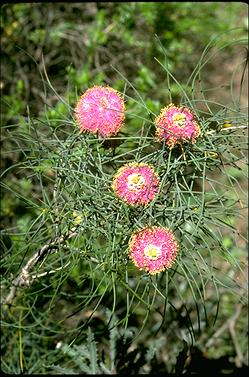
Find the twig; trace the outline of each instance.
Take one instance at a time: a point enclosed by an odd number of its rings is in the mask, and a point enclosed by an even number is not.
[[[49,274],[52,274],[56,272],[61,270],[62,269],[67,267],[70,263],[70,261],[63,266],[57,268],[53,270],[47,271],[39,274],[33,275],[32,276],[32,280],[39,278],[43,276],[45,276]]]
[[[234,126],[221,128],[220,131],[226,131],[230,130],[245,129],[249,127],[245,125],[246,126]],[[206,134],[211,134],[217,132],[216,130],[209,130],[211,131],[207,131]]]
[[[214,334],[208,341],[206,344],[206,347],[210,347],[221,334],[225,331],[226,331],[229,325],[229,322],[233,321],[234,323],[241,312],[239,311],[238,310],[239,307],[241,311],[241,304],[239,304],[236,311],[234,315],[225,322]]]
[[[236,310],[235,314],[224,323],[223,326],[218,329],[215,333],[208,341],[206,344],[206,348],[210,347],[221,334],[228,329],[230,333],[234,346],[236,352],[236,356],[235,361],[237,367],[241,367],[243,362],[243,355],[237,339],[235,331],[235,327],[236,321],[240,315],[242,307],[242,304],[238,304]]]
[[[4,305],[11,305],[13,301],[16,296],[18,288],[25,287],[29,287],[36,278],[46,275],[46,274],[55,272],[58,269],[41,274],[35,275],[30,275],[32,269],[38,262],[42,262],[47,255],[54,252],[57,252],[58,244],[62,243],[76,235],[77,226],[73,227],[68,233],[57,238],[53,241],[45,245],[39,250],[30,258],[17,277],[13,280],[11,289],[5,300],[3,302]]]
[[[243,355],[238,341],[237,338],[235,330],[235,320],[231,321],[231,319],[228,323],[228,327],[233,341],[236,353],[235,363],[238,368],[239,368],[242,366],[243,362]],[[235,314],[236,314],[236,318],[240,315],[241,311],[242,305],[239,305]]]

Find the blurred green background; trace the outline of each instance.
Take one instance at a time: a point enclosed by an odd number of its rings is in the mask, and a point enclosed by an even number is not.
[[[2,184],[1,199],[1,243],[5,254],[22,246],[31,223],[39,216],[39,205],[35,209],[29,198],[42,201],[41,185],[29,172],[18,167],[25,165],[27,159],[32,160],[33,145],[26,135],[34,122],[39,122],[39,132],[49,135],[47,126],[55,130],[61,130],[61,137],[69,133],[75,104],[80,94],[95,84],[107,84],[126,94],[129,127],[136,130],[140,127],[140,119],[131,115],[148,116],[133,98],[144,102],[147,108],[156,115],[171,99],[176,103],[181,100],[182,91],[173,79],[169,90],[166,73],[156,61],[167,62],[168,69],[190,96],[195,95],[196,106],[205,111],[207,98],[214,112],[219,102],[219,107],[239,104],[242,111],[246,112],[247,101],[245,61],[246,57],[245,45],[240,41],[247,36],[248,28],[247,5],[243,3],[207,2],[189,2],[73,3],[20,4],[4,4],[1,8],[1,154]],[[101,357],[101,352],[108,355],[109,349],[117,348],[119,358],[116,367],[119,373],[134,373],[144,366],[143,372],[169,372],[182,370],[182,360],[187,359],[185,343],[168,334],[167,347],[162,338],[152,339],[148,327],[139,343],[130,348],[128,344],[120,342],[116,332],[108,333],[100,313],[96,312],[92,329],[88,331],[85,346],[68,351],[65,347],[63,357],[59,352],[62,346],[58,339],[51,341],[44,328],[44,336],[38,339],[35,334],[24,336],[23,341],[26,364],[22,365],[20,353],[18,325],[14,331],[8,329],[16,326],[16,314],[5,322],[2,346],[3,371],[7,373],[19,373],[23,370],[36,373],[102,373],[105,365],[111,370],[114,356]],[[208,329],[197,348],[193,349],[189,368],[199,372],[209,368],[219,372],[223,369],[234,370],[246,363],[247,353],[246,331],[247,325],[246,306],[237,307],[239,314],[234,321],[235,328],[230,333],[228,320],[234,317],[236,301],[226,290],[221,298],[218,328],[227,325],[219,337],[213,339],[208,348],[203,347],[207,343]],[[52,154],[38,165],[34,166],[34,171],[46,175],[43,184],[48,193],[53,191]],[[243,236],[240,240],[240,249],[236,251],[239,258],[244,255],[246,245],[244,239],[247,231],[246,214],[236,225]],[[238,192],[242,201],[246,201],[247,182],[244,175],[236,170],[236,179],[242,189]],[[181,328],[184,318],[180,308],[170,320],[173,328]],[[212,45],[205,66],[201,67],[203,51],[212,38],[218,37],[217,42]],[[76,270],[67,283],[66,290],[76,289],[80,278]],[[19,255],[10,270],[14,277],[19,271],[23,256]],[[141,325],[143,315],[138,308],[134,315],[134,327]],[[237,280],[242,279],[239,272],[225,266],[220,266]],[[58,312],[71,303],[66,294],[64,300],[57,302]],[[232,237],[229,233],[224,236],[223,243],[232,249],[234,244]],[[67,324],[68,328],[85,319],[76,315]],[[195,77],[190,75],[198,64],[200,74]],[[91,364],[98,351],[101,363]],[[234,331],[240,343],[241,351],[233,337]],[[2,271],[4,276],[8,275],[9,269],[3,266]],[[29,326],[32,321],[32,314],[26,319]],[[87,344],[93,344],[90,354]],[[39,309],[43,308],[41,299]],[[21,313],[18,320],[23,321]],[[49,317],[48,322],[56,319]]]

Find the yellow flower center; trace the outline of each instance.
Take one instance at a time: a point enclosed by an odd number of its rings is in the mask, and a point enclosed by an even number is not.
[[[144,185],[145,184],[145,180],[143,176],[141,174],[137,173],[132,173],[134,174],[129,175],[127,180],[128,182],[128,186],[130,190],[137,190],[141,189]]]
[[[158,259],[161,255],[161,249],[158,247],[154,245],[148,245],[144,250],[144,252],[145,256],[152,260],[154,260]]]
[[[184,127],[186,124],[186,116],[184,114],[180,113],[176,113],[172,118],[173,123],[179,127]]]

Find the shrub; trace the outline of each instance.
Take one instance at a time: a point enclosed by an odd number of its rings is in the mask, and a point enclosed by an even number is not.
[[[34,100],[34,107],[26,110],[22,103],[17,108],[11,95],[9,104],[20,113],[5,111],[3,132],[7,157],[2,172],[4,193],[2,242],[3,332],[2,352],[3,370],[7,373],[95,373],[182,372],[194,367],[186,362],[188,356],[195,355],[196,347],[214,357],[219,347],[220,356],[232,356],[234,363],[219,367],[232,371],[245,363],[246,345],[245,311],[246,307],[244,237],[237,225],[244,207],[241,186],[247,174],[245,164],[247,115],[238,98],[231,97],[231,103],[225,104],[211,99],[210,91],[202,81],[215,54],[232,47],[234,41],[222,33],[210,41],[185,81],[174,69],[184,63],[183,58],[170,57],[164,47],[167,41],[179,41],[189,26],[187,18],[180,28],[179,17],[190,11],[190,3],[132,4],[126,13],[128,4],[92,4],[76,6],[70,4],[62,24],[54,17],[50,4],[44,8],[16,5],[6,10],[15,18],[19,14],[18,29],[9,22],[11,36],[18,41],[22,24],[26,25],[21,37],[31,45],[29,52],[33,58],[43,43],[45,50],[44,57],[37,62],[43,88],[38,94],[32,81],[26,101]],[[81,93],[94,85],[109,84],[120,92],[126,103],[126,122],[115,136],[100,138],[88,132],[82,134],[75,118],[74,109]],[[129,240],[142,229],[155,227],[170,230],[179,244],[176,261],[164,271],[153,275],[137,268],[129,258]],[[134,162],[139,165],[152,166],[158,178],[159,187],[155,197],[145,205],[130,205],[115,194],[112,186],[115,175],[123,166]],[[167,145],[167,139],[157,140],[155,119],[169,102],[191,109],[201,130],[194,140],[184,138],[175,145]],[[72,67],[66,62],[56,64],[64,39],[77,38],[87,29],[91,30],[84,41],[87,59],[84,67],[77,57]],[[130,46],[128,63],[122,63],[125,73],[109,64],[102,70],[94,62],[102,48],[112,55],[121,39],[123,48]],[[146,58],[150,64],[138,64],[138,70],[134,70],[134,56],[140,56],[147,43],[138,26],[142,23],[162,31]],[[48,34],[39,16],[47,11],[53,30]],[[180,12],[168,14],[170,27],[161,27],[163,11],[173,11],[174,7]],[[87,12],[82,17],[88,24],[73,25],[73,21],[83,8]],[[229,328],[233,341],[218,337]],[[241,32],[237,30],[233,34],[237,44],[244,45],[244,39],[237,39]],[[150,259],[157,257],[157,250],[151,249],[146,254]],[[65,4],[57,7],[57,15],[65,14]],[[37,105],[39,95],[43,97],[44,109]],[[241,340],[239,347],[234,329],[235,323]],[[25,90],[18,82],[20,101]],[[31,15],[34,28],[26,22]],[[242,65],[241,86],[242,91],[244,73]],[[111,14],[114,25],[106,21]],[[138,19],[133,14],[138,9],[140,13]],[[152,61],[151,56],[156,50],[156,59]],[[106,57],[102,57],[100,66],[104,65]],[[14,44],[9,44],[9,56]],[[56,73],[50,81],[54,66]],[[141,38],[133,36],[133,29]],[[135,185],[144,183],[135,179]],[[125,51],[119,54],[124,59]],[[66,71],[65,80],[60,80]]]

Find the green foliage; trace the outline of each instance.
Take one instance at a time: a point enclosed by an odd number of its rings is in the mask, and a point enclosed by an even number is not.
[[[244,60],[240,66],[240,94],[234,91],[233,78],[228,85],[229,101],[214,98],[209,79],[215,71],[216,58],[234,55],[234,46],[244,48],[246,26],[233,30],[244,4],[197,3],[137,3],[35,4],[4,5],[1,10],[4,75],[1,80],[3,117],[2,121],[3,159],[2,168],[1,245],[3,249],[2,266],[2,297],[8,297],[14,279],[37,251],[48,245],[53,246],[44,258],[40,257],[30,272],[31,283],[19,289],[11,304],[3,306],[2,367],[5,373],[90,374],[178,373],[187,372],[194,345],[212,359],[228,355],[234,361],[231,371],[245,363],[246,347],[246,327],[245,246],[246,236],[241,211],[246,205],[246,145],[245,131],[247,116],[241,96],[244,84]],[[110,85],[122,93],[126,104],[126,122],[120,133],[113,138],[100,140],[94,135],[80,133],[74,118],[74,107],[81,93],[92,85]],[[171,269],[154,277],[140,271],[127,259],[128,241],[133,232],[145,226],[158,224],[169,227],[176,234],[181,246],[177,262]],[[145,208],[132,208],[118,200],[111,187],[113,177],[119,167],[133,160],[153,164],[161,180],[159,196]],[[154,118],[169,101],[188,106],[196,113],[202,132],[195,145],[185,144],[172,150],[154,140]],[[213,336],[234,314],[235,308],[240,308],[242,316],[236,318],[236,333],[240,342],[242,357],[238,352],[231,330],[224,330],[222,340]],[[19,76],[14,81],[13,72]]]
[[[56,347],[63,354],[70,357],[63,368],[58,365],[47,366],[49,372],[53,371],[66,374],[76,374],[80,373],[91,374],[131,374],[149,371],[149,366],[152,360],[156,366],[158,362],[156,355],[165,343],[162,337],[157,340],[153,340],[149,342],[148,347],[145,347],[141,344],[132,350],[131,344],[133,332],[133,328],[128,328],[124,331],[120,330],[118,331],[116,326],[117,318],[107,311],[107,317],[109,317],[109,341],[105,343],[100,356],[100,347],[95,340],[91,328],[88,326],[86,341],[80,345],[67,345],[60,342]]]

